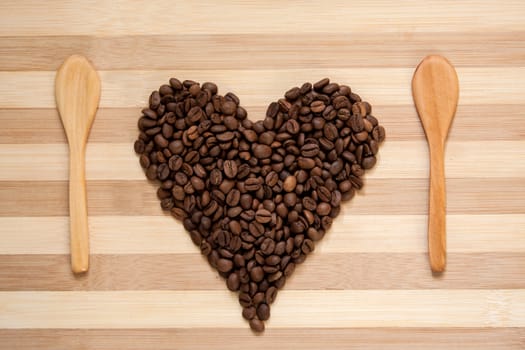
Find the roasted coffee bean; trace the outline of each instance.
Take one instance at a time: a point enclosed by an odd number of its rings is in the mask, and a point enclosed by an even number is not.
[[[257,308],[257,317],[262,321],[268,320],[270,316],[270,310],[269,306],[265,303],[261,303]]]
[[[258,191],[261,185],[258,178],[248,178],[244,183],[245,190],[250,191]]]
[[[322,202],[318,204],[316,210],[317,214],[321,216],[324,216],[329,214],[331,210],[331,206],[328,203]]]
[[[265,181],[268,186],[272,187],[276,185],[279,180],[279,176],[278,175],[275,171],[271,171],[266,177]]]
[[[283,183],[283,190],[287,192],[291,192],[295,190],[297,183],[297,179],[295,176],[291,175],[287,177],[286,178]]]
[[[271,157],[272,151],[271,147],[268,146],[263,144],[259,144],[254,147],[253,152],[254,156],[260,159],[263,159]]]
[[[313,102],[310,105],[310,110],[314,113],[320,113],[324,110],[326,106],[325,106],[324,102],[318,100]]]
[[[224,162],[224,172],[226,176],[227,177],[231,179],[236,177],[237,175],[238,170],[236,162],[232,160],[227,160],[225,161]]]
[[[330,81],[329,78],[325,78],[317,82],[313,85],[314,90],[317,91],[321,91],[325,86],[329,84]]]
[[[326,123],[323,127],[323,131],[324,135],[328,140],[333,141],[338,137],[338,131],[336,126],[332,123]]]
[[[230,274],[227,280],[227,286],[229,290],[233,291],[237,291],[240,287],[240,282],[239,277],[237,273],[234,272]]]
[[[269,105],[264,120],[252,122],[235,94],[218,95],[218,87],[212,83],[199,84],[190,80],[180,81],[174,78],[150,94],[149,107],[142,110],[138,125],[140,132],[133,148],[148,179],[161,181],[157,194],[162,208],[181,221],[193,241],[225,280],[228,289],[239,292],[239,301],[243,307],[243,315],[255,330],[262,331],[278,289],[282,288],[297,264],[302,263],[315,248],[314,242],[322,239],[340,210],[341,201],[351,199],[363,185],[364,172],[375,165],[379,146],[385,137],[385,130],[371,114],[371,106],[345,85],[339,85],[326,78],[314,84],[306,83],[288,90],[284,97]]]
[[[261,321],[256,318],[254,318],[250,320],[249,324],[251,329],[256,332],[263,332],[265,329],[264,322]]]
[[[261,282],[264,277],[264,273],[263,269],[259,266],[255,266],[250,272],[250,275],[251,279],[255,282]]]
[[[225,201],[228,206],[233,207],[237,206],[238,205],[240,201],[241,195],[240,191],[237,189],[234,189],[230,190],[226,197]]]
[[[265,209],[260,209],[256,212],[255,217],[256,221],[262,224],[266,224],[270,222],[272,219],[272,213]]]
[[[256,309],[254,306],[251,306],[243,308],[242,316],[246,319],[248,320],[252,320],[256,315]]]

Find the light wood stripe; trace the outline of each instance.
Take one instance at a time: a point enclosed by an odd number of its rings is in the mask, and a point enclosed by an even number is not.
[[[213,68],[218,69],[269,69],[325,67],[330,68],[361,67],[414,67],[429,51],[446,53],[456,67],[469,66],[521,66],[525,57],[525,32],[495,32],[413,33],[409,36],[404,33],[395,32],[378,34],[365,32],[359,35],[349,35],[345,32],[335,33],[297,33],[293,35],[276,33],[238,34],[217,35],[213,34],[165,35],[133,35],[102,37],[92,36],[0,36],[0,67],[6,71],[39,70],[55,70],[68,55],[81,53],[89,57],[97,68],[103,70],[170,69],[208,69],[209,58],[213,57]],[[505,55],[501,51],[501,44],[505,45]],[[381,45],[369,45],[381,41]],[[172,54],[174,50],[184,54]],[[311,49],[320,46],[320,51]],[[352,58],[344,60],[341,56]]]
[[[79,2],[72,6],[57,0],[35,3],[29,1],[3,0],[0,18],[0,35],[73,35],[191,34],[198,33],[286,33],[341,32],[357,34],[364,32],[420,32],[491,31],[502,29],[509,31],[523,30],[523,14],[525,9],[522,1],[483,2],[475,1],[456,2],[451,0],[418,2],[413,0],[393,2],[385,0],[357,3],[350,6],[344,0],[323,1],[322,11],[316,6],[308,6],[301,1],[288,2],[270,1],[264,3],[227,1],[218,3],[210,0],[200,2],[197,10],[193,4],[185,2],[157,1],[154,7],[146,0],[130,2],[119,0],[110,5],[102,0],[92,1],[88,4]]]
[[[266,350],[277,345],[284,349],[294,349],[315,350],[328,348],[334,350],[418,350],[422,349],[431,350],[456,349],[460,345],[463,350],[492,350],[497,349],[522,350],[525,339],[525,328],[470,328],[466,327],[458,328],[390,328],[386,327],[372,328],[336,328],[332,329],[320,328],[272,328],[266,329],[264,336],[254,337],[247,329],[215,328],[127,329],[12,329],[0,330],[0,341],[6,348],[21,350],[34,350],[36,344],[43,350],[57,350],[57,344],[66,349],[96,349],[107,348],[123,350],[166,350],[191,348],[197,350],[225,350],[247,348],[254,350]]]
[[[307,328],[376,327],[525,327],[525,322],[522,316],[525,311],[525,293],[521,290],[392,290],[304,291],[286,290],[279,294],[272,310],[272,317],[267,323],[268,328],[281,328],[296,327]],[[171,328],[209,327],[247,328],[247,323],[239,316],[241,308],[232,292],[222,290],[218,291],[165,291],[72,292],[0,292],[0,300],[3,311],[0,315],[0,327],[9,329],[46,328]]]
[[[525,132],[525,125],[522,121],[525,107],[522,103],[517,105],[503,105],[496,108],[491,108],[490,113],[491,118],[479,117],[487,112],[488,107],[484,105],[459,105],[453,127],[449,136],[449,142],[476,141],[482,140],[487,141],[499,140],[504,141],[521,141]],[[14,144],[27,143],[31,144],[50,143],[66,143],[65,135],[56,110],[52,109],[0,109],[0,122],[3,127],[0,130],[0,144]],[[137,138],[138,132],[136,124],[140,115],[140,107],[135,108],[102,108],[98,110],[96,120],[90,135],[90,144],[102,142],[107,143],[131,143]],[[422,128],[413,105],[406,106],[374,105],[373,112],[387,130],[387,141],[402,141],[425,140]],[[248,111],[252,120],[256,120],[264,115],[267,107],[259,106],[247,106]]]
[[[411,105],[410,83],[414,68],[334,68],[332,69],[240,70],[163,70],[105,71],[99,71],[102,83],[100,107],[139,107],[145,105],[150,93],[175,75],[182,79],[190,79],[202,82],[213,81],[221,87],[221,92],[234,91],[245,105],[266,105],[279,98],[290,88],[307,81],[313,81],[328,76],[335,82],[349,84],[364,99],[372,104]],[[473,104],[481,103],[495,105],[523,103],[522,93],[525,89],[525,67],[478,67],[466,68],[458,67],[457,71],[461,87],[460,103]],[[55,72],[49,71],[35,72],[0,72],[0,81],[4,81],[0,88],[0,108],[53,108],[55,104],[53,91]],[[27,93],[31,94],[30,100]]]
[[[525,191],[525,178],[484,179],[480,178],[447,178],[447,214],[521,214],[525,213],[523,196],[516,195]],[[353,215],[374,213],[389,214],[427,214],[428,179],[367,179],[364,187],[355,198],[342,206],[342,215]],[[157,185],[144,180],[140,181],[99,181],[93,180],[87,182],[88,192],[88,213],[93,216],[108,215],[170,215],[161,211],[159,201],[156,197]],[[0,198],[7,199],[0,201],[0,216],[68,216],[67,181],[0,181]]]
[[[332,253],[377,253],[381,252],[400,253],[423,253],[427,251],[426,229],[427,215],[349,215],[338,217],[327,235],[316,247],[317,254]],[[180,223],[168,216],[91,216],[89,220],[90,236],[90,249],[93,254],[171,254],[196,253],[196,249]],[[506,252],[525,253],[525,237],[522,233],[522,229],[525,225],[525,214],[507,215],[447,215],[447,251],[457,253]],[[69,219],[65,217],[0,217],[0,235],[2,239],[0,254],[69,254]]]
[[[473,141],[471,142],[451,142],[447,144],[446,161],[446,175],[452,178],[463,177],[466,169],[470,169],[468,178],[502,178],[521,177],[525,172],[525,141]],[[24,144],[10,145],[2,145],[0,152],[0,181],[32,180],[42,181],[68,180],[68,147],[64,144]],[[385,142],[381,147],[377,166],[366,173],[368,179],[424,178],[429,175],[428,153],[425,140],[419,141],[397,141]],[[87,145],[86,166],[86,176],[88,180],[141,180],[145,178],[144,172],[139,165],[138,158],[131,143],[108,144],[100,143],[92,143]]]
[[[287,282],[285,290],[365,290],[388,289],[525,289],[525,280],[519,276],[525,267],[525,253],[448,253],[446,274],[436,279],[428,270],[428,259],[426,253],[313,253],[303,265],[297,267],[295,273]],[[225,290],[225,282],[208,264],[205,258],[199,254],[196,247],[193,254],[109,255],[91,255],[90,270],[87,276],[74,278],[69,267],[70,255],[0,255],[0,291],[54,291],[145,290]]]

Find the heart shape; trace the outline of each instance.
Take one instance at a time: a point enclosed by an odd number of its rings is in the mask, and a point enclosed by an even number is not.
[[[351,199],[362,186],[364,171],[375,166],[379,143],[384,140],[385,130],[371,114],[371,106],[352,91],[348,86],[332,83],[326,78],[314,84],[307,83],[286,92],[284,97],[269,105],[264,120],[253,122],[248,119],[246,110],[240,106],[238,97],[232,93],[220,96],[216,84],[173,79],[150,95],[149,108],[144,109],[138,123],[140,134],[134,146],[148,179],[161,181],[157,193],[163,210],[169,210],[174,217],[182,221],[192,240],[224,279],[229,290],[238,291],[243,317],[250,321],[250,327],[256,331],[264,331],[264,321],[270,317],[270,305],[293,271],[315,248],[315,242],[321,240],[340,211],[341,202]]]

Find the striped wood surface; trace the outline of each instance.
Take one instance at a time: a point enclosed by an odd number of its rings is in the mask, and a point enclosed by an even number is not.
[[[525,3],[521,1],[325,1],[317,4],[304,1],[75,1],[2,0],[0,10],[0,349],[264,349],[276,345],[284,349],[525,349],[525,141]],[[253,119],[260,119],[267,105],[290,87],[327,76],[350,85],[371,104],[388,133],[376,168],[367,174],[365,190],[343,209],[332,230],[310,258],[295,273],[275,303],[264,336],[254,336],[242,318],[236,298],[201,257],[180,224],[161,212],[152,186],[144,178],[132,149],[139,111],[151,91],[172,76],[218,83],[221,92],[235,91]],[[67,145],[54,104],[53,82],[56,69],[66,56],[77,52],[88,56],[101,73],[103,92],[87,153],[87,169],[92,261],[90,275],[75,279],[71,274],[68,260]],[[426,255],[427,151],[424,136],[411,100],[410,81],[415,66],[428,52],[446,55],[456,66],[461,86],[460,103],[449,139],[446,160],[448,199],[448,270],[442,277],[430,275]]]

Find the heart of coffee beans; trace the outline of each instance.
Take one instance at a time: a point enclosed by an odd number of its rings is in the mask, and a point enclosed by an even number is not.
[[[385,139],[385,130],[371,114],[371,106],[346,86],[331,82],[326,78],[314,84],[307,83],[286,92],[284,97],[269,105],[264,121],[251,122],[235,94],[218,95],[217,85],[208,82],[201,85],[195,81],[172,79],[150,95],[148,108],[143,109],[138,124],[140,134],[133,147],[140,156],[140,163],[148,179],[161,182],[157,193],[162,208],[181,221],[193,241],[225,280],[229,290],[238,292],[243,315],[255,332],[264,331],[264,321],[270,317],[270,306],[297,264],[301,264],[314,249],[316,241],[321,240],[340,211],[341,202],[351,199],[362,186],[364,171],[375,166],[379,143]]]

